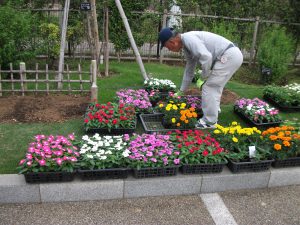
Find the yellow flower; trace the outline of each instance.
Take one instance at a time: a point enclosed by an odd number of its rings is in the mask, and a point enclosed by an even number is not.
[[[216,129],[215,131],[214,129],[214,134],[220,134],[222,132],[220,130]]]
[[[176,122],[176,118],[172,118],[171,120],[173,124],[174,123]]]
[[[236,126],[238,123],[235,121],[233,121],[232,124],[232,126]]]
[[[177,110],[179,108],[175,105],[174,105],[171,107],[175,110]]]
[[[162,108],[164,106],[161,102],[161,104],[159,104],[159,107]]]
[[[171,108],[170,107],[166,107],[166,111],[170,111]]]
[[[233,137],[232,140],[234,142],[238,142],[238,139],[235,137]]]

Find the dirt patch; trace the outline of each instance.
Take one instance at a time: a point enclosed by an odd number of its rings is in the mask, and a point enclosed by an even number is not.
[[[224,89],[222,95],[221,100],[221,104],[233,104],[238,98],[239,100],[239,96],[235,93],[227,89]],[[187,95],[196,95],[201,96],[201,92],[199,88],[193,88],[188,90],[184,93]]]
[[[69,119],[77,118],[81,118],[84,114],[87,106],[90,100],[89,96],[73,95],[53,95],[49,96],[18,96],[0,97],[0,123],[25,122],[62,122]]]

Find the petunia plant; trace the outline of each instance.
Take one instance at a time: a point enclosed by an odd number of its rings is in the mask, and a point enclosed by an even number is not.
[[[25,157],[19,163],[18,169],[20,174],[32,172],[54,172],[58,171],[69,172],[73,172],[77,161],[80,154],[77,147],[74,144],[76,140],[74,134],[69,134],[67,137],[59,135],[56,136],[52,135],[47,136],[42,134],[35,136],[35,141],[29,144]]]
[[[282,160],[287,158],[300,156],[300,135],[293,126],[284,126],[280,127],[273,127],[266,130],[262,132],[262,135],[265,141],[267,142],[271,152],[273,158]]]
[[[120,128],[135,128],[136,124],[136,115],[135,110],[133,106],[129,106],[122,103],[118,104],[119,103],[112,103],[108,102],[107,104],[91,103],[88,107],[84,119],[84,126],[86,131],[97,128],[102,128],[110,130]]]
[[[180,152],[174,150],[174,146],[170,139],[170,135],[154,134],[148,134],[136,135],[130,138],[128,135],[125,138],[125,140],[129,141],[128,150],[129,150],[129,154],[128,158],[131,159],[129,163],[130,167],[138,169],[142,168],[155,167],[175,166],[180,164],[180,160],[179,158]]]
[[[212,135],[220,144],[224,148],[229,151],[226,157],[232,160],[237,161],[247,161],[251,158],[254,160],[261,160],[270,159],[271,155],[270,151],[266,147],[266,143],[262,140],[261,135],[261,131],[255,127],[249,128],[251,127],[241,127],[238,123],[234,121],[229,126],[225,127],[218,124],[216,126],[216,130],[212,131]],[[255,146],[255,154],[250,155],[250,151],[249,147]]]
[[[124,141],[123,136],[101,136],[97,133],[91,137],[84,135],[79,143],[80,149],[80,157],[78,163],[79,168],[82,169],[94,170],[96,169],[119,168],[128,166],[126,160],[129,155],[129,151],[127,149],[127,142]]]
[[[144,81],[144,87],[146,91],[150,92],[152,90],[157,90],[161,92],[165,92],[174,91],[176,90],[176,86],[172,81],[167,79],[149,78]]]
[[[147,92],[143,89],[136,90],[130,89],[122,89],[118,91],[117,90],[116,94],[120,104],[123,104],[130,105],[134,106],[136,112],[139,113],[143,113],[152,112],[152,105],[150,101],[148,92]]]
[[[195,130],[181,131],[177,130],[170,134],[170,139],[174,144],[176,150],[180,151],[180,155],[179,157],[181,160],[181,164],[186,165],[194,165],[204,163],[219,163],[226,162],[226,151],[220,146],[219,142],[217,142],[215,138],[212,138],[209,134],[205,134],[199,130]]]
[[[279,122],[281,121],[281,117],[279,116],[279,112],[276,108],[270,107],[271,106],[267,103],[257,98],[251,99],[241,98],[235,102],[234,108],[239,112],[243,113],[246,116],[251,120],[258,123]]]

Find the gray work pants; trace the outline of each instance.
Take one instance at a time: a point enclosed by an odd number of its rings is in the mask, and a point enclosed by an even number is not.
[[[213,124],[218,122],[218,110],[220,106],[220,100],[222,95],[223,89],[226,84],[241,65],[243,61],[243,56],[238,47],[233,47],[226,50],[222,56],[220,61],[218,60],[215,64],[210,74],[205,82],[202,87],[202,104],[203,116],[202,120],[209,124]]]

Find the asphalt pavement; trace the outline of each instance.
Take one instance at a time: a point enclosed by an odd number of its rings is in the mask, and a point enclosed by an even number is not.
[[[300,225],[300,186],[286,186],[278,188],[257,189],[232,191],[194,195],[176,196],[168,196],[111,200],[76,202],[46,203],[14,204],[0,204],[0,225],[27,225],[31,224],[40,225],[92,225],[96,224],[111,225],[168,225],[232,225]]]

